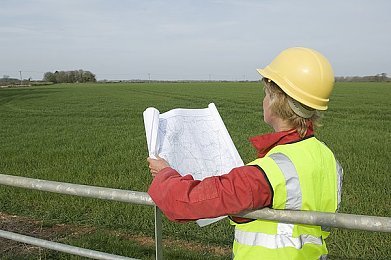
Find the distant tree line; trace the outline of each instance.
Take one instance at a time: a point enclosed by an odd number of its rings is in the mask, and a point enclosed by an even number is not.
[[[3,78],[0,78],[0,86],[3,85],[13,84],[20,83],[20,80],[14,78],[10,78],[10,76],[6,75],[4,75]]]
[[[381,73],[373,76],[347,76],[335,77],[335,80],[338,82],[391,82],[391,78],[387,77],[387,74],[385,73]]]
[[[79,70],[76,70],[72,71],[55,71],[54,73],[50,72],[47,72],[44,74],[43,81],[46,81],[56,83],[79,83],[92,82],[96,82],[96,78],[94,74],[89,71]]]

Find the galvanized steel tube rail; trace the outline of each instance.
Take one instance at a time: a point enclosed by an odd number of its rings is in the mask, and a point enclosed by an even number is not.
[[[67,183],[43,180],[24,177],[0,174],[0,184],[11,186],[51,192],[78,196],[95,198],[109,200],[138,204],[154,206],[154,203],[147,193],[143,192],[132,191],[100,187]],[[85,256],[96,259],[134,259],[125,257],[107,254],[101,252],[53,242],[0,230],[0,237],[6,238],[55,250],[81,256]],[[157,209],[155,212],[155,225],[156,247],[156,259],[163,259],[162,248],[161,243],[162,239],[161,222],[161,212]],[[160,230],[156,228],[157,226]]]
[[[109,200],[124,202],[147,205],[153,206],[155,205],[151,198],[144,192],[131,191],[125,190],[108,188],[68,183],[44,180],[10,175],[0,174],[0,184],[37,190],[78,196],[95,198]]]
[[[91,258],[95,259],[116,260],[136,260],[135,258],[131,258],[115,255],[93,250],[81,248],[64,244],[59,243],[45,240],[23,235],[11,232],[0,230],[0,237],[20,242],[29,244],[54,250],[67,253]]]
[[[391,217],[384,217],[361,215],[338,213],[332,213],[308,211],[278,210],[266,208],[250,212],[238,214],[238,216],[248,218],[270,220],[275,220],[286,223],[296,223],[332,227],[367,231],[382,232],[391,232]]]
[[[289,223],[297,223],[324,226],[379,232],[391,232],[391,217],[383,217],[337,213],[331,213],[304,211],[276,210],[265,208],[264,209],[238,214],[238,216],[256,219],[274,220]],[[39,190],[81,196],[120,201],[148,205],[155,205],[150,197],[147,193],[106,188],[66,183],[57,182],[0,174],[0,184],[12,186],[21,187]]]

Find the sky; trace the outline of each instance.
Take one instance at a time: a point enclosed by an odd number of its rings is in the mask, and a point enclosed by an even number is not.
[[[391,74],[391,0],[238,0],[146,0],[142,1],[128,0],[1,0],[0,5],[0,77],[7,76],[18,78],[42,79],[45,72],[60,70],[88,70],[95,74],[98,80],[143,79],[178,80],[182,79],[203,80],[258,80],[257,68],[265,67],[278,53],[287,48],[297,46],[313,48],[324,54],[332,65],[336,76],[362,76],[383,73]]]

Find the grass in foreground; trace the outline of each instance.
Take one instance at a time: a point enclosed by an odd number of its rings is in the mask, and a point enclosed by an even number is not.
[[[131,84],[55,85],[48,87],[40,87],[0,90],[0,173],[59,181],[141,191],[146,191],[151,180],[145,160],[147,155],[142,113],[148,106],[155,106],[162,112],[177,107],[193,108],[206,106],[211,102],[215,103],[244,161],[251,161],[256,153],[248,142],[248,137],[272,131],[262,121],[262,93],[260,83],[218,83],[152,84]],[[341,212],[368,215],[391,216],[390,201],[391,187],[390,164],[391,130],[391,85],[380,83],[346,83],[338,84],[332,97],[330,107],[323,120],[324,126],[316,133],[335,153],[345,169],[343,199]],[[60,224],[95,227],[97,231],[80,237],[65,236],[64,240],[75,245],[84,245],[92,249],[146,259],[153,258],[153,249],[120,237],[111,237],[110,232],[118,232],[133,236],[153,237],[153,210],[149,207],[102,201],[27,190],[2,186],[0,192],[0,211],[41,220],[49,226]],[[391,248],[389,234],[339,230],[335,230],[328,240],[331,259],[387,259]],[[193,223],[183,224],[172,223],[165,220],[163,233],[166,238],[225,248],[232,244],[232,228],[224,221],[201,229]],[[172,246],[164,250],[168,259],[202,259],[205,255]],[[69,259],[67,255],[48,251],[46,259]],[[39,258],[39,254],[32,253],[32,257]],[[111,230],[108,235],[105,230]]]

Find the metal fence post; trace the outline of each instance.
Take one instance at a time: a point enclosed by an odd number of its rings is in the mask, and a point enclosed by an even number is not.
[[[162,260],[163,258],[163,254],[162,235],[162,213],[159,208],[155,206],[154,208],[155,210],[155,242],[156,260]]]

